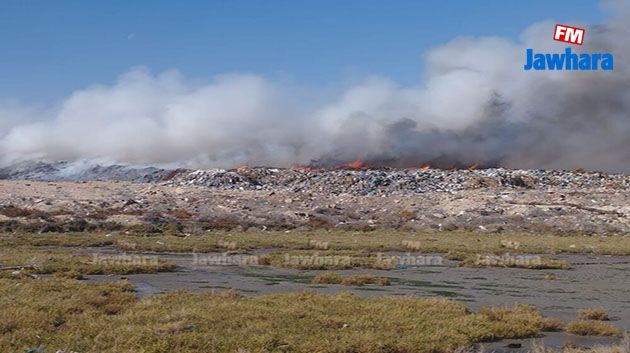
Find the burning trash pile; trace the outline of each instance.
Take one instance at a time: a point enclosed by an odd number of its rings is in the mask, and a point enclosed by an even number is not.
[[[233,170],[216,169],[191,171],[183,170],[172,173],[164,184],[172,186],[200,186],[214,188],[221,190],[252,190],[326,193],[335,195],[344,194],[367,196],[378,196],[419,194],[429,192],[452,192],[467,189],[490,188],[519,188],[543,190],[552,189],[588,189],[599,188],[623,190],[630,188],[630,175],[614,175],[596,172],[536,170],[480,169],[462,169],[450,170],[432,169],[425,167],[414,169],[343,169],[331,170],[302,168],[286,169],[241,167]]]
[[[332,167],[300,166],[289,168],[250,167],[244,166],[234,169],[165,169],[145,166],[101,165],[87,161],[47,163],[43,162],[18,164],[0,169],[0,179],[44,181],[85,181],[106,180],[161,184],[167,186],[198,186],[221,190],[253,190],[327,194],[334,195],[348,194],[358,196],[399,196],[438,192],[452,192],[470,189],[482,189],[547,190],[556,189],[560,190],[577,189],[584,190],[595,189],[630,190],[630,175],[578,170],[574,171],[544,170],[540,169],[528,170],[497,168],[478,168],[478,164],[461,168],[441,169],[423,165],[413,168],[372,167],[359,161],[338,164]]]

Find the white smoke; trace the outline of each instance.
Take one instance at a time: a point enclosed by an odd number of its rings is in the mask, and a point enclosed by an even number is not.
[[[527,168],[583,168],[621,172],[630,172],[630,80],[628,68],[630,49],[630,8],[622,1],[608,1],[604,4],[615,12],[615,19],[604,25],[573,24],[587,28],[585,47],[572,50],[592,53],[611,52],[615,57],[615,72],[579,72],[523,71],[526,47],[541,52],[563,52],[567,46],[551,40],[555,23],[550,21],[532,25],[524,31],[517,42],[498,37],[459,38],[429,51],[426,56],[426,81],[414,87],[402,87],[384,77],[372,77],[340,93],[338,98],[313,108],[301,103],[311,98],[259,76],[239,74],[221,76],[205,84],[190,83],[175,71],[154,75],[144,69],[134,69],[124,74],[111,86],[97,85],[75,92],[57,107],[41,110],[0,103],[0,155],[5,162],[28,159],[66,160],[99,159],[132,164],[170,164],[203,167],[232,167],[245,164],[252,165],[284,166],[309,163],[313,160],[339,162],[362,159],[387,165],[408,166],[430,163],[440,166],[474,164]]]

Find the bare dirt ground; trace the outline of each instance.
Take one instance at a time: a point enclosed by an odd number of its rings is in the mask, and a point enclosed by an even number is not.
[[[221,190],[197,186],[171,186],[155,183],[139,183],[110,181],[62,182],[8,181],[0,181],[0,222],[17,221],[22,223],[81,221],[93,224],[113,222],[125,225],[177,223],[180,227],[222,228],[246,230],[304,228],[322,228],[360,230],[383,229],[433,230],[437,231],[468,230],[483,232],[512,231],[576,232],[589,234],[630,233],[630,191],[626,189],[591,188],[587,189],[523,189],[488,187],[455,191],[433,191],[420,194],[381,196],[334,195],[314,190],[301,192],[256,190]]]

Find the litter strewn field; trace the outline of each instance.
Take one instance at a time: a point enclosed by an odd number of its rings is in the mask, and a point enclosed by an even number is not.
[[[284,190],[296,192],[323,192],[331,194],[345,194],[375,196],[420,194],[433,191],[453,192],[468,189],[486,188],[533,189],[543,190],[552,189],[589,189],[598,188],[623,190],[630,188],[630,177],[623,175],[613,175],[605,173],[580,171],[576,172],[545,170],[482,169],[478,170],[458,169],[449,170],[420,168],[414,169],[338,169],[334,170],[314,169],[287,169],[242,167],[235,170],[212,169],[214,170],[177,171],[170,175],[166,184],[180,186],[187,185],[204,186],[221,189],[258,190]]]
[[[370,230],[379,229],[399,229],[413,231],[450,231],[459,230],[485,232],[517,231],[592,234],[628,234],[630,230],[630,176],[550,171],[477,170],[349,170],[317,171],[259,168],[241,168],[233,171],[173,171],[166,180],[144,183],[114,180],[104,181],[28,181],[8,180],[0,181],[0,221],[3,229],[37,232],[94,230],[113,230],[132,226],[144,231],[155,232],[175,231],[187,233],[209,229],[265,230],[308,229]]]

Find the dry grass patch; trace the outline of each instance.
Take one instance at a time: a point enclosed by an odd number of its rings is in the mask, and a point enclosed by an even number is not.
[[[561,320],[557,319],[549,318],[545,318],[542,324],[543,325],[541,329],[541,331],[546,332],[558,332],[563,330],[565,326],[563,322]]]
[[[547,348],[540,342],[534,342],[530,353],[630,353],[630,339],[626,334],[620,344],[610,345],[598,345],[586,348],[582,348],[574,342],[569,341],[565,343],[561,350]]]
[[[503,337],[517,336],[524,337],[526,328],[530,328],[534,327],[537,332],[557,331],[562,324],[559,320],[545,318],[538,312],[534,306],[522,304],[511,307],[488,307],[480,309],[479,314],[486,320],[496,326],[493,328],[497,335],[496,339]],[[504,324],[509,322],[511,324]]]
[[[622,333],[619,329],[612,325],[608,323],[600,321],[588,320],[576,320],[578,321],[573,321],[567,324],[565,330],[570,333],[577,335],[584,336],[588,335],[601,336],[612,336],[621,337]]]
[[[385,352],[426,353],[448,352],[478,342],[507,338],[534,337],[544,328],[545,318],[532,306],[486,309],[473,314],[462,304],[445,299],[401,297],[361,298],[348,292],[331,296],[308,293],[290,293],[253,297],[241,297],[232,292],[219,294],[209,293],[194,294],[181,292],[139,299],[134,296],[127,283],[94,285],[72,280],[16,280],[0,279],[0,310],[5,318],[0,323],[0,352],[22,352],[41,345],[47,353],[59,350],[83,352],[157,353],[162,352],[194,353],[211,352],[346,352],[369,353]]]
[[[0,311],[2,315],[0,322],[0,352],[25,352],[30,348],[42,345],[46,348],[46,352],[70,347],[60,342],[79,338],[82,331],[94,336],[95,332],[89,329],[90,322],[96,319],[118,314],[136,300],[132,285],[126,281],[102,285],[85,285],[78,281],[63,279],[39,280],[12,280],[0,278]]]
[[[197,232],[188,237],[150,233],[130,234],[116,233],[111,237],[104,237],[105,233],[59,233],[40,235],[30,233],[18,234],[0,234],[0,243],[16,241],[23,245],[86,246],[83,244],[111,244],[117,240],[123,240],[127,243],[135,243],[135,251],[146,251],[191,252],[221,251],[220,242],[235,242],[238,249],[272,248],[291,250],[302,250],[313,249],[313,244],[325,244],[328,250],[344,251],[348,250],[374,252],[399,251],[425,253],[501,254],[506,252],[506,244],[519,244],[510,248],[510,253],[525,254],[592,253],[597,254],[630,255],[630,237],[620,235],[600,236],[513,233],[507,234],[480,234],[472,232],[456,231],[437,234],[397,231],[379,231],[370,232],[348,231],[288,231],[243,232],[225,231]]]
[[[98,247],[114,245],[114,238],[109,233],[50,233],[40,234],[18,233],[16,234],[0,234],[0,246],[5,247],[25,246],[44,247],[50,246],[65,247]]]
[[[583,309],[578,311],[578,314],[581,320],[593,320],[606,321],[610,320],[610,318],[608,313],[606,309],[602,308],[591,308],[587,309]]]
[[[310,283],[317,284],[339,284],[351,286],[361,286],[371,284],[381,286],[388,286],[391,284],[389,279],[385,277],[379,277],[367,275],[342,276],[334,272],[327,272],[316,275]]]
[[[155,256],[147,256],[120,254],[104,255],[97,254],[92,256],[84,255],[68,249],[60,248],[52,250],[24,246],[10,248],[0,247],[0,268],[7,268],[7,270],[0,270],[0,277],[14,277],[13,270],[18,270],[20,275],[37,274],[55,274],[72,278],[78,278],[77,273],[85,275],[94,274],[118,274],[151,273],[175,270],[176,265],[171,262],[162,260]]]

